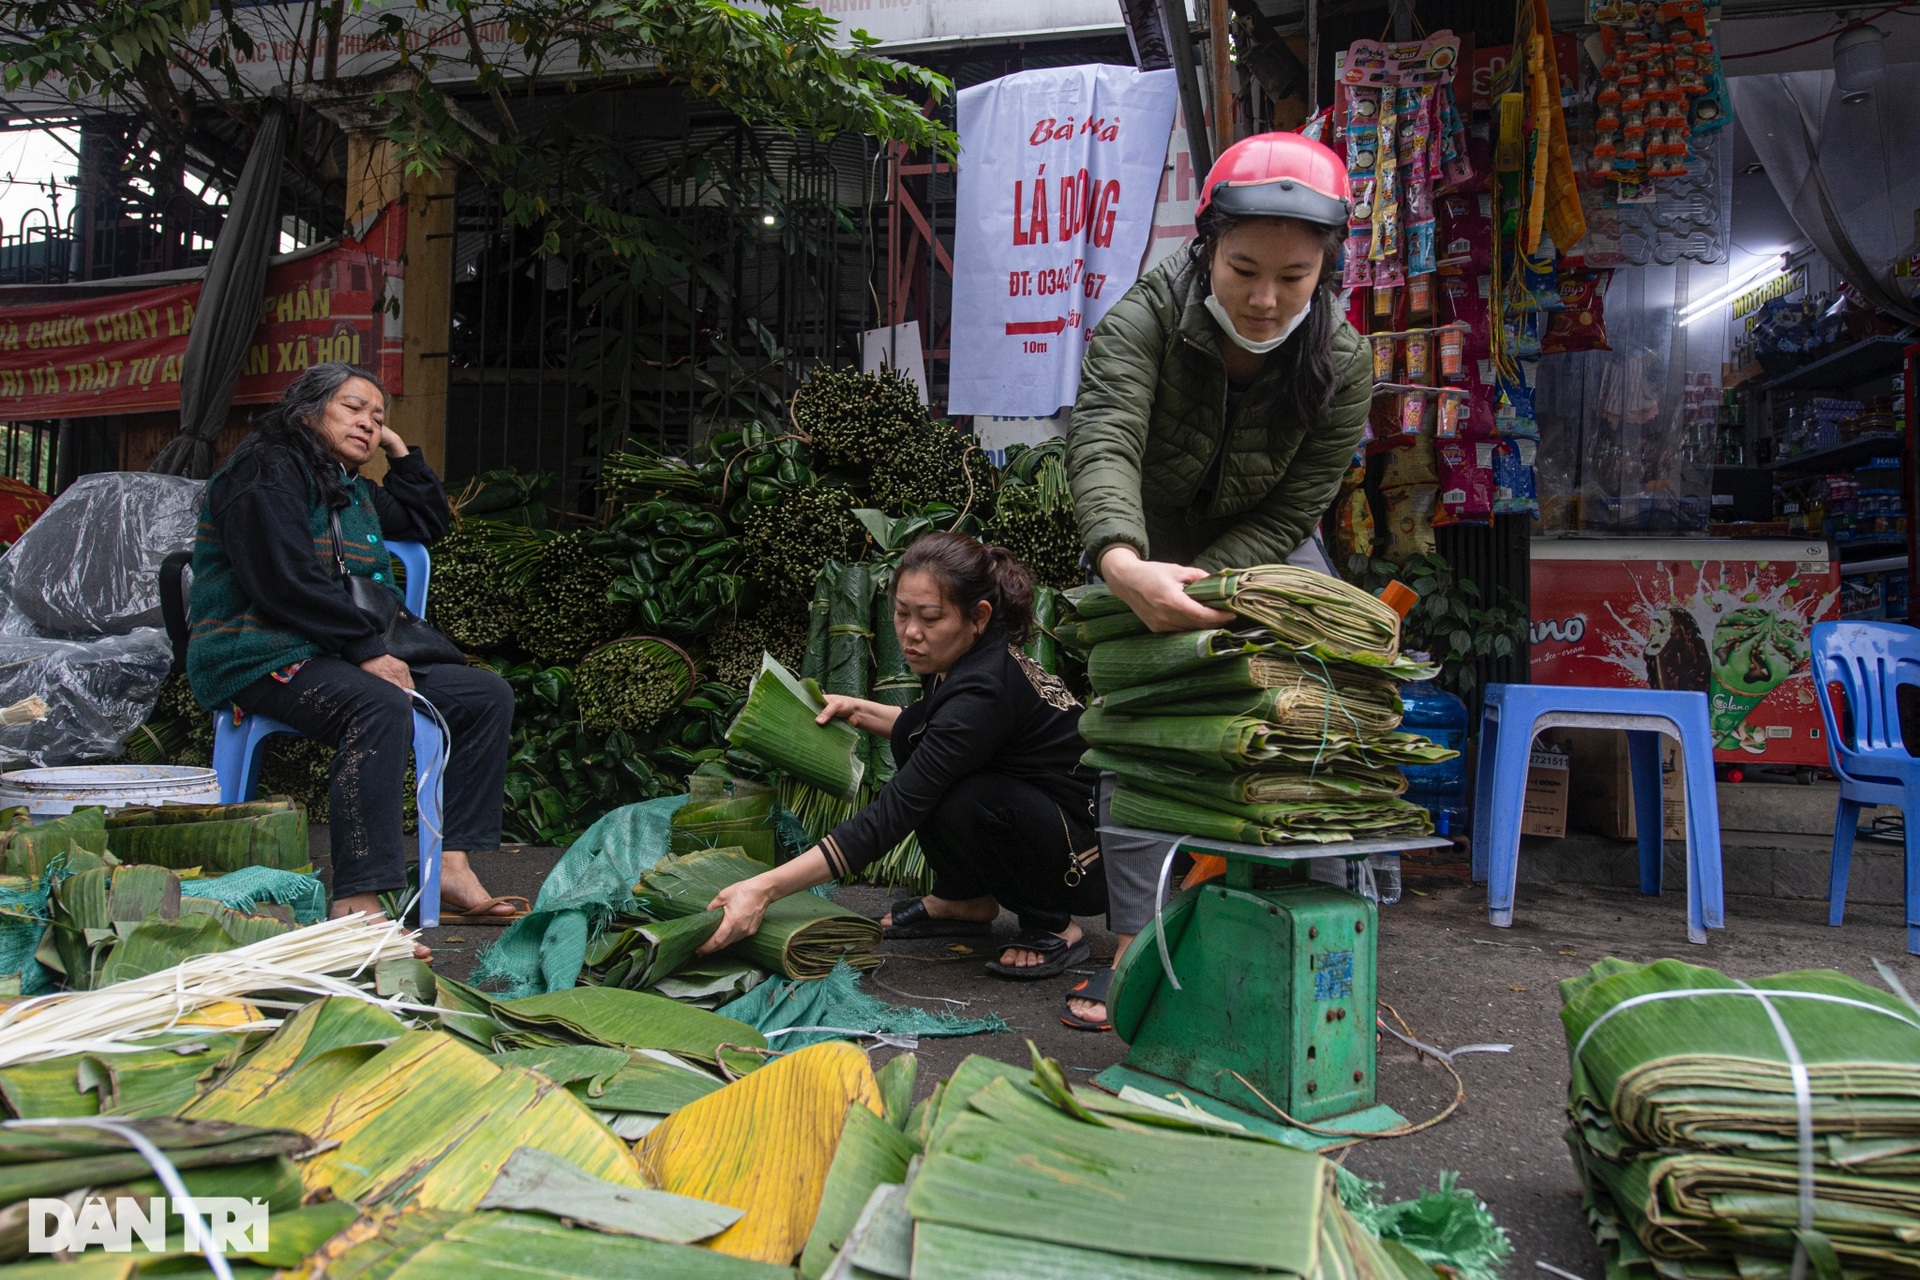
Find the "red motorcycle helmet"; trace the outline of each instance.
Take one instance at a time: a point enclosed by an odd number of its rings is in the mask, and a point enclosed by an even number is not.
[[[1196,216],[1214,207],[1234,217],[1287,217],[1325,226],[1345,226],[1349,219],[1348,176],[1345,164],[1332,149],[1294,132],[1268,132],[1242,139],[1223,152],[1206,176]]]

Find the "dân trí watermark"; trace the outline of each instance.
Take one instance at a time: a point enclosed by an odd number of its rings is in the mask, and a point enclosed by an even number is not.
[[[191,1202],[207,1232],[203,1242],[193,1217],[183,1212],[185,1202],[169,1197],[118,1197],[109,1201],[103,1197],[89,1197],[75,1204],[65,1199],[33,1198],[28,1201],[28,1248],[30,1253],[76,1253],[91,1248],[123,1253],[132,1251],[135,1238],[150,1252],[167,1250],[169,1226],[178,1219],[184,1245],[189,1250],[211,1249],[221,1253],[254,1253],[267,1250],[269,1238],[268,1206],[262,1198],[196,1197]]]

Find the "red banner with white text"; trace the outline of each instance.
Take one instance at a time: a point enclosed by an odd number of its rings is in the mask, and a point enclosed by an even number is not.
[[[67,301],[10,307],[0,297],[0,421],[107,415],[178,409],[183,358],[203,287],[198,281]],[[269,268],[259,321],[232,399],[235,404],[273,403],[297,375],[312,365],[337,360],[370,368],[395,395],[403,391],[399,310],[405,236],[405,208],[393,204],[375,222],[365,237]]]

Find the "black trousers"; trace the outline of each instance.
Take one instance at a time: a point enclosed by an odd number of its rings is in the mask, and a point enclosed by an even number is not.
[[[333,896],[404,890],[409,842],[402,828],[403,781],[413,746],[412,702],[403,690],[343,659],[324,655],[305,662],[288,683],[264,676],[233,698],[245,712],[268,715],[335,749],[329,790]],[[434,664],[413,670],[414,686],[445,718],[453,740],[442,789],[442,847],[460,852],[498,848],[513,700],[509,685],[493,672],[458,664]]]
[[[934,877],[933,895],[951,900],[990,896],[1018,917],[1022,931],[1062,932],[1074,915],[1094,915],[1106,911],[1107,895],[1103,864],[1097,860],[1098,841],[1084,813],[1072,813],[1026,781],[985,771],[963,778],[952,787],[917,834]]]

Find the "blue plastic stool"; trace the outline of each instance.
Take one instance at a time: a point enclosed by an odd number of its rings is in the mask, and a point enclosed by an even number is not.
[[[441,788],[445,766],[445,743],[440,729],[433,719],[417,710],[413,714],[413,746],[416,780],[420,877],[419,920],[422,928],[439,927],[442,835]],[[267,738],[280,735],[300,736],[295,728],[268,717],[231,711],[213,712],[215,739],[212,762],[220,783],[222,804],[252,799],[257,785],[262,751]],[[408,610],[423,617],[432,567],[426,547],[415,542],[388,541],[388,551],[405,569],[404,595]]]
[[[1822,622],[1811,631],[1811,663],[1818,702],[1828,738],[1830,765],[1840,784],[1832,848],[1829,924],[1841,925],[1858,819],[1863,804],[1899,806],[1905,820],[1905,907],[1908,953],[1920,954],[1920,759],[1910,754],[1901,734],[1896,691],[1900,685],[1920,685],[1920,631],[1908,626],[1879,622]],[[1849,720],[1845,733],[1839,726],[1828,690],[1831,684],[1839,684]]]
[[[1488,883],[1490,922],[1496,927],[1510,927],[1517,875],[1521,820],[1533,738],[1541,730],[1557,727],[1614,729],[1628,732],[1643,895],[1660,893],[1664,861],[1662,784],[1657,734],[1675,737],[1681,745],[1687,796],[1688,934],[1691,942],[1705,944],[1707,929],[1725,927],[1716,785],[1708,698],[1704,693],[1572,686],[1492,684],[1486,689],[1476,776],[1472,856],[1473,878]]]

